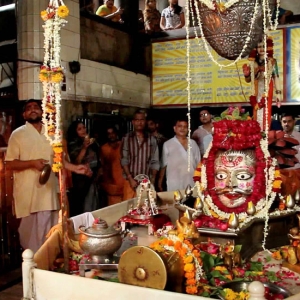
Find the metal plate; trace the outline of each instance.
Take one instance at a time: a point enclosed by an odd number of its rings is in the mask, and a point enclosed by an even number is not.
[[[162,290],[165,288],[167,281],[167,271],[164,263],[162,259],[156,252],[149,248],[144,246],[135,246],[125,251],[121,257],[119,262],[118,273],[119,282],[133,285],[138,286],[153,288]]]
[[[277,285],[272,283],[261,283],[265,286],[263,287],[268,287],[270,291],[270,293],[283,295],[284,299],[289,297],[292,296],[292,293],[288,291],[288,290]],[[221,286],[224,288],[227,288],[231,289],[235,292],[239,292],[244,290],[248,290],[248,287],[251,282],[242,281],[240,282],[229,282]],[[220,299],[224,299],[220,296],[219,294]]]
[[[49,179],[51,172],[51,166],[49,164],[45,164],[45,165],[42,171],[41,172],[39,179],[39,183],[42,185],[46,184]]]

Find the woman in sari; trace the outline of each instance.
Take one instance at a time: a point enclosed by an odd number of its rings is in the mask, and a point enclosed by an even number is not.
[[[157,10],[156,5],[156,0],[146,0],[145,3],[145,9],[143,13],[144,18],[144,22],[145,28],[146,33],[150,34],[154,34],[158,32],[161,32],[160,23],[161,15],[159,11]]]
[[[90,177],[83,175],[72,173],[73,186],[70,199],[70,216],[78,215],[86,211],[91,211],[99,208],[99,204],[98,191],[96,181],[100,165],[99,154],[99,147],[93,138],[90,138],[87,133],[85,125],[80,121],[75,121],[69,126],[67,137],[68,151],[70,158],[72,164],[87,164],[93,173]]]

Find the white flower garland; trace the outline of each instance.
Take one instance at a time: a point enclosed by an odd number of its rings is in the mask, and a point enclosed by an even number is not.
[[[187,69],[186,75],[187,75],[186,79],[187,83],[187,89],[186,87],[187,93],[187,104],[188,110],[187,114],[188,120],[188,144],[187,148],[188,160],[188,166],[187,171],[190,172],[191,164],[191,117],[190,113],[191,109],[191,91],[190,87],[191,83],[190,60],[190,50],[189,29],[189,24],[190,26],[189,17],[190,13],[188,0],[187,2],[186,0],[186,7],[185,5],[186,10],[185,19],[186,27],[185,25],[186,31],[186,43]]]
[[[280,0],[276,0],[276,10],[274,22],[272,25],[272,16],[273,12],[270,10],[270,6],[268,2],[267,3],[267,12],[269,24],[271,30],[276,30],[278,26],[279,9],[280,5]]]
[[[42,69],[47,70],[46,74],[51,74],[49,73],[54,70],[62,71],[60,55],[61,47],[60,30],[67,22],[64,18],[59,16],[58,11],[59,7],[65,7],[63,0],[50,0],[47,9],[41,13],[42,19],[43,17],[45,22],[43,26],[44,30],[44,59]],[[42,104],[43,112],[42,121],[45,127],[45,135],[47,139],[52,145],[62,143],[61,120],[61,92],[60,81],[51,81],[50,77],[49,79],[43,80],[43,97]],[[49,135],[49,131],[51,131],[52,135]],[[47,108],[51,106],[51,109]]]

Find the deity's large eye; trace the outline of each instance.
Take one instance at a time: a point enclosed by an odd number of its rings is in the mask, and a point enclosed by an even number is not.
[[[252,176],[252,174],[245,172],[241,172],[237,174],[236,173],[236,178],[239,180],[247,180],[251,178]]]
[[[226,179],[228,175],[226,174],[228,173],[223,172],[219,172],[216,174],[216,178],[219,180],[223,180]]]

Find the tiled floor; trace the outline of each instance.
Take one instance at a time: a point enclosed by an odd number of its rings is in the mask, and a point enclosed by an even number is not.
[[[19,283],[8,288],[0,292],[0,300],[21,300],[21,299],[23,295],[22,282]]]

